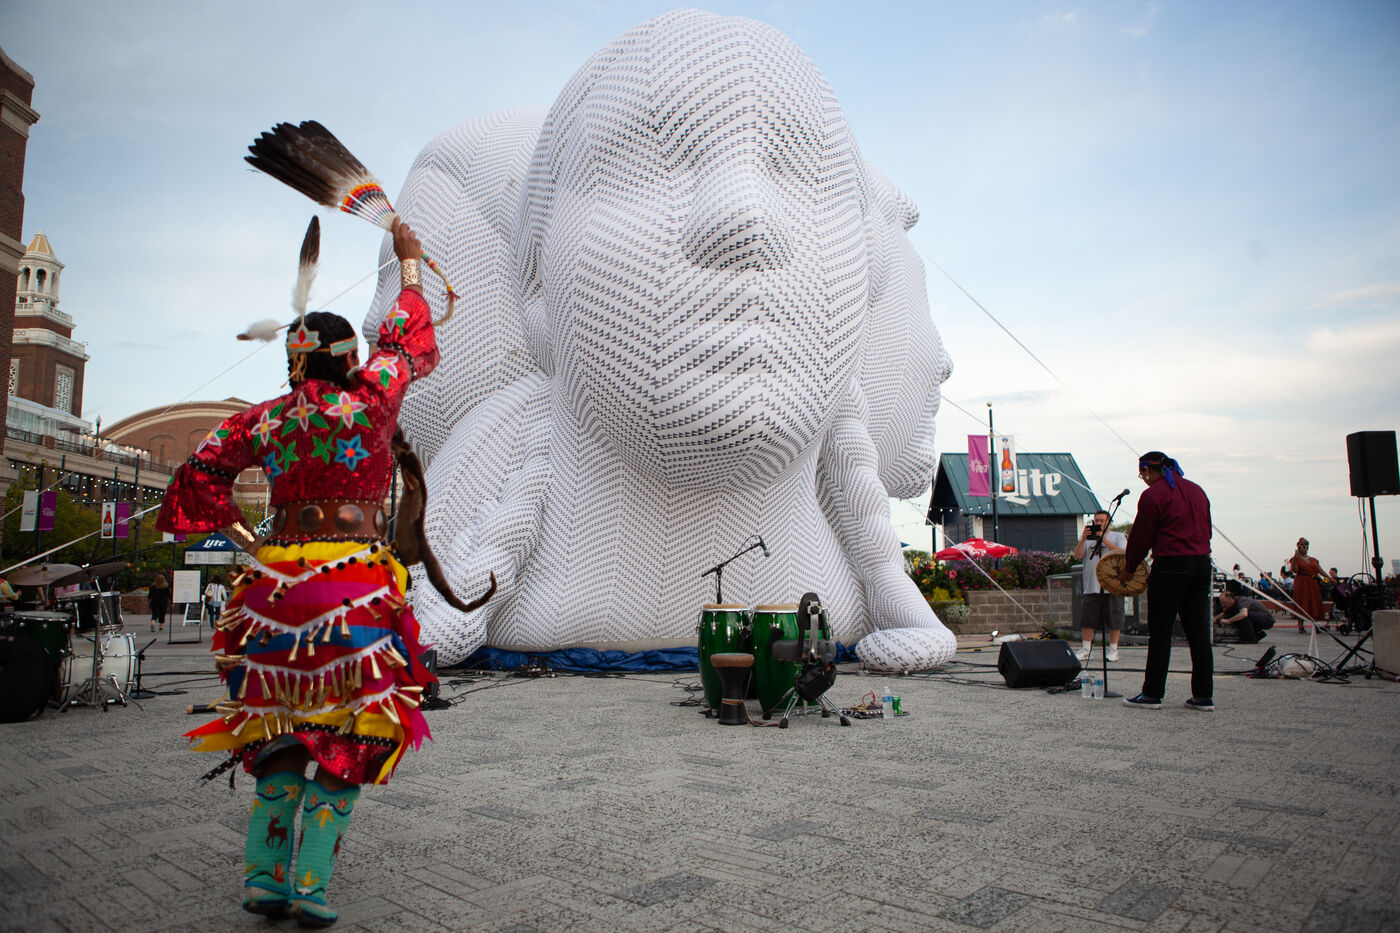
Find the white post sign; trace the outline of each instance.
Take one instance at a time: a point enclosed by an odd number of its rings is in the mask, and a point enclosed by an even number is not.
[[[182,604],[197,603],[201,601],[200,570],[177,570],[172,573],[172,599],[175,604]]]
[[[116,507],[116,503],[112,501],[104,501],[102,505],[101,528],[101,539],[113,539],[115,535]]]

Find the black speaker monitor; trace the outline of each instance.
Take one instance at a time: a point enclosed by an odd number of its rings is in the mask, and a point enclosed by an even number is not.
[[[1362,431],[1347,435],[1347,448],[1351,494],[1356,497],[1368,497],[1400,494],[1400,467],[1397,462],[1396,431]]]
[[[1077,676],[1082,668],[1066,640],[1031,640],[1002,643],[997,666],[1008,688],[1062,686]]]

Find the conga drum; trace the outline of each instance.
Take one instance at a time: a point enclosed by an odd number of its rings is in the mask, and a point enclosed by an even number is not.
[[[772,658],[771,647],[775,641],[797,639],[800,635],[797,617],[798,606],[793,604],[756,605],[753,616],[753,636],[754,674],[760,706],[765,716],[773,711],[786,693],[794,687],[799,670],[799,664],[791,661],[779,661]]]
[[[745,653],[750,651],[749,638],[750,613],[747,606],[736,604],[706,604],[703,609],[698,628],[698,649],[700,674],[707,708],[718,711],[723,696],[721,680],[710,661],[711,655],[723,653]]]

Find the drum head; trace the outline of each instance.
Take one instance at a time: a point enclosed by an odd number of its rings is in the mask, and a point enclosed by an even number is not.
[[[22,633],[0,635],[0,722],[20,722],[34,717],[45,708],[53,687],[54,665],[47,652],[33,639]]]
[[[1095,570],[1096,578],[1104,591],[1120,596],[1137,596],[1146,590],[1149,574],[1149,569],[1146,562],[1140,563],[1126,584],[1120,583],[1118,577],[1125,563],[1125,554],[1121,551],[1112,551],[1101,558]]]

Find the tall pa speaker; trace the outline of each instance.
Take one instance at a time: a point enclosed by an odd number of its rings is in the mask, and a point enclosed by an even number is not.
[[[1397,463],[1396,431],[1363,431],[1346,435],[1351,494],[1355,497],[1368,497],[1400,494],[1400,470]]]
[[[1082,667],[1066,640],[1032,640],[1002,643],[997,666],[1008,688],[1062,686],[1078,675]]]

